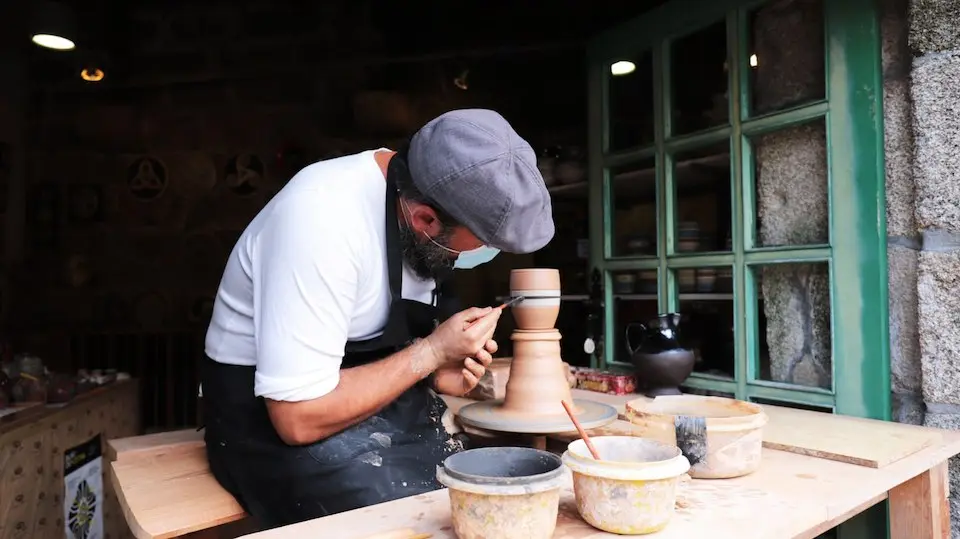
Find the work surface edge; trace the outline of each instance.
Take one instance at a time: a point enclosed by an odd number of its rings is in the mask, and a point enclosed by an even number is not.
[[[753,537],[760,539],[812,539],[887,497],[887,492],[960,453],[960,433],[949,432],[943,436],[940,444],[926,448],[882,469],[878,469],[765,448],[762,470],[744,477],[726,480],[691,480],[681,485],[677,514],[669,527],[656,535],[663,539],[685,539],[708,536],[714,539],[743,539]],[[444,489],[352,511],[244,536],[249,539],[308,538],[331,536],[346,539],[356,539],[401,528],[411,528],[420,533],[431,533],[434,539],[454,538],[450,523],[448,492]],[[597,530],[584,523],[576,514],[572,491],[569,482],[562,493],[561,508],[554,539],[582,539],[620,537]],[[803,495],[786,496],[789,491]]]

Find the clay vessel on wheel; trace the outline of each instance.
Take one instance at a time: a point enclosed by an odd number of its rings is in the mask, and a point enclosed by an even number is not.
[[[512,269],[510,277],[510,293],[512,297],[523,295],[526,299],[511,308],[518,329],[525,330],[544,330],[554,328],[559,312],[561,291],[559,270],[546,268]]]

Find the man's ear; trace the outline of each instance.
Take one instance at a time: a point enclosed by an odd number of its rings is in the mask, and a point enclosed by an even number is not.
[[[431,237],[438,237],[443,231],[443,225],[438,218],[435,210],[426,204],[418,203],[413,203],[411,209],[411,215],[412,219],[411,226],[417,233],[425,233]]]

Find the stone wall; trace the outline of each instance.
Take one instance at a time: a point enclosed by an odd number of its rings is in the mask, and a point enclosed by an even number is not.
[[[912,57],[908,45],[908,0],[883,0],[881,30],[883,40],[882,59],[884,90],[884,123],[888,245],[888,296],[893,417],[896,421],[922,425],[924,417],[924,407],[922,395],[919,340],[918,333],[918,294],[917,287],[918,253],[922,243],[915,218],[916,194],[914,165],[915,142],[910,75]]]
[[[910,95],[912,102],[912,122],[915,138],[914,165],[916,193],[915,218],[920,235],[917,273],[918,325],[922,395],[926,405],[925,423],[931,426],[960,429],[960,162],[956,159],[960,144],[960,50],[960,4],[955,0],[911,0],[909,7],[909,49],[912,56]],[[951,505],[954,537],[960,537],[960,463],[955,458],[951,464]]]

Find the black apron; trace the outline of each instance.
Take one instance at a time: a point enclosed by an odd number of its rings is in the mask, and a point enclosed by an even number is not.
[[[449,455],[463,448],[460,442],[448,434],[440,422],[447,406],[430,388],[427,380],[421,381],[375,415],[353,427],[309,446],[289,446],[280,439],[268,416],[264,400],[253,395],[255,367],[227,365],[206,358],[202,377],[207,453],[213,475],[264,528],[286,525],[442,488],[435,478],[436,466]],[[430,334],[438,323],[458,310],[447,284],[438,284],[433,306],[401,298],[402,265],[398,226],[395,175],[407,172],[400,159],[392,159],[388,171],[386,192],[386,240],[389,283],[392,299],[388,320],[381,336],[367,341],[347,342],[342,368],[348,368],[379,360]]]

